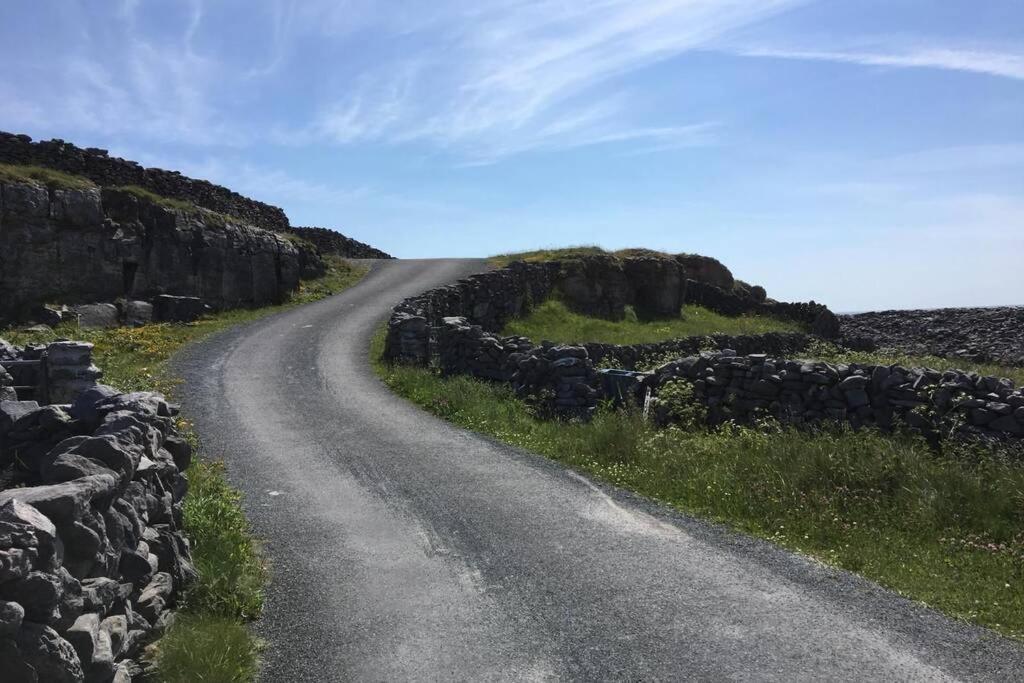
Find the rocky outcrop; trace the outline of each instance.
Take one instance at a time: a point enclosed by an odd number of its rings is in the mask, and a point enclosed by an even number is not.
[[[620,320],[629,304],[639,313],[654,318],[678,314],[682,304],[696,303],[726,315],[757,313],[796,321],[826,336],[835,334],[834,315],[822,304],[762,301],[687,278],[684,270],[675,260],[644,257],[622,259],[600,255],[560,261],[540,262],[513,262],[508,267],[472,276],[408,299],[396,306],[390,319],[385,347],[385,359],[422,364],[428,362],[431,329],[441,327],[445,317],[462,317],[486,331],[500,331],[509,320],[527,313],[535,305],[556,294],[571,308],[584,314]]]
[[[907,354],[959,358],[979,362],[993,362],[1024,367],[1024,307],[994,307],[990,308],[959,308],[924,310],[895,310],[840,316],[842,342],[849,347],[871,350],[878,348],[893,349]]]
[[[706,284],[715,286],[727,291],[733,290],[736,282],[730,270],[719,261],[711,257],[693,254],[679,254],[674,258],[685,270],[689,278]],[[755,296],[760,295],[755,292]]]
[[[643,386],[658,394],[659,388],[673,380],[681,379],[692,384],[694,399],[706,408],[709,424],[716,425],[729,420],[748,425],[760,417],[771,416],[784,424],[803,426],[825,421],[849,422],[853,427],[875,426],[888,430],[900,425],[922,432],[931,438],[964,437],[1011,441],[1024,436],[1024,395],[1010,380],[954,370],[943,371],[897,366],[832,364],[815,361],[778,359],[762,354],[739,355],[730,350],[692,356],[660,366]]]
[[[370,259],[390,259],[395,258],[390,255],[369,245],[348,237],[334,230],[317,227],[291,227],[290,232],[314,245],[324,254],[333,254],[347,258]]]
[[[289,228],[288,218],[281,209],[242,196],[228,189],[203,180],[192,179],[175,172],[152,168],[147,169],[134,162],[109,156],[105,150],[93,148],[83,149],[61,140],[33,142],[29,136],[0,132],[0,163],[40,166],[87,178],[102,186],[115,187],[132,185],[143,188],[158,195],[187,201],[200,207],[237,218],[242,222],[268,230],[283,231]]]
[[[305,247],[272,232],[207,211],[176,210],[141,198],[130,192],[108,189],[60,189],[29,182],[0,184],[0,317],[13,318],[31,314],[47,302],[86,303],[118,299],[150,299],[163,294],[199,297],[214,308],[263,305],[281,301],[298,286],[304,258],[319,261],[319,255],[302,253]]]
[[[168,626],[179,593],[195,576],[188,542],[182,533],[182,503],[189,484],[182,473],[188,467],[192,450],[173,425],[177,410],[156,393],[121,394],[107,387],[98,386],[79,394],[72,405],[39,405],[34,402],[0,402],[0,552],[0,681],[130,681],[140,649]]]

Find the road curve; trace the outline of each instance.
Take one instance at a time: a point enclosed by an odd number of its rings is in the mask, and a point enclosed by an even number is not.
[[[185,381],[185,411],[195,422],[207,455],[225,459],[231,481],[245,493],[247,511],[265,545],[274,572],[259,633],[267,640],[262,681],[611,679],[870,680],[1019,680],[1024,674],[1024,647],[988,632],[949,620],[854,577],[598,484],[541,458],[454,427],[393,396],[375,377],[367,362],[367,346],[374,329],[398,300],[484,268],[481,260],[382,261],[360,284],[338,295],[210,338],[184,352],[175,362]]]

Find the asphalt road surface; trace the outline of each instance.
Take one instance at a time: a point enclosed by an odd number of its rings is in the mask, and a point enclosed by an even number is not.
[[[231,481],[245,493],[247,512],[264,544],[274,572],[259,632],[267,641],[262,681],[411,680],[1021,680],[1024,676],[1024,647],[986,631],[955,622],[850,575],[677,513],[589,479],[541,458],[451,426],[396,397],[376,379],[368,363],[368,340],[396,301],[485,268],[483,261],[451,260],[380,262],[361,283],[343,293],[210,338],[176,360],[186,384],[185,412],[195,421],[208,455],[225,459]]]

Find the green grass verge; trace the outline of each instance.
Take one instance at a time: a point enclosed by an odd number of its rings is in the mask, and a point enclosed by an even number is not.
[[[526,317],[512,320],[505,327],[503,334],[527,336],[536,341],[577,342],[589,341],[617,344],[637,344],[658,342],[680,337],[708,335],[718,333],[733,335],[762,334],[768,332],[789,332],[804,331],[797,323],[760,315],[747,315],[736,317],[723,316],[703,307],[688,304],[684,307],[679,318],[640,321],[628,309],[626,320],[611,321],[579,314],[569,310],[563,302],[552,299],[537,306]]]
[[[0,164],[0,181],[15,182],[36,182],[41,183],[50,188],[79,189],[92,189],[97,186],[91,181],[85,178],[42,167],[23,165]]]
[[[193,559],[201,578],[187,591],[174,627],[153,647],[149,657],[157,667],[153,680],[169,682],[239,682],[251,680],[256,672],[259,643],[245,624],[260,614],[268,572],[241,508],[241,494],[227,484],[222,463],[203,458],[197,437],[186,419],[179,418],[178,426],[197,448],[197,455],[187,473],[191,487],[184,508],[184,526],[193,548]],[[49,342],[62,336],[94,343],[94,362],[104,370],[104,382],[125,391],[156,390],[173,397],[179,381],[168,369],[168,360],[183,347],[229,327],[328,296],[355,284],[366,272],[366,268],[330,256],[325,277],[303,283],[286,304],[255,309],[240,309],[218,313],[186,325],[155,324],[136,328],[118,328],[106,330],[81,330],[72,325],[63,325],[51,332],[24,333],[15,330],[1,331],[0,337],[17,344]]]
[[[462,377],[443,379],[426,369],[386,365],[379,362],[383,333],[375,338],[371,352],[378,375],[395,392],[436,415],[461,426],[551,458],[600,479],[662,501],[678,509],[768,540],[831,565],[854,571],[900,593],[950,614],[1021,639],[1024,635],[1024,466],[984,451],[933,453],[917,438],[844,430],[815,434],[769,427],[762,429],[656,429],[636,413],[602,410],[590,424],[540,421],[505,387]]]

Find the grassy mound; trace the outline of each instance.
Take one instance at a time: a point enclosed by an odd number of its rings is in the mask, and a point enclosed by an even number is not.
[[[712,432],[700,427],[657,429],[637,413],[605,410],[588,424],[538,420],[507,387],[463,377],[442,379],[427,369],[376,364],[377,371],[389,388],[429,411],[456,424],[546,456],[598,478],[664,502],[683,511],[771,541],[834,566],[854,571],[898,592],[943,611],[1021,639],[1024,632],[1024,463],[1007,461],[987,451],[956,452],[957,446],[937,455],[918,439],[842,429],[813,434],[765,426],[759,429],[728,428]],[[378,359],[383,338],[377,336],[372,357]]]
[[[527,336],[535,341],[548,340],[567,343],[598,342],[624,345],[650,343],[691,336],[703,336],[718,333],[733,335],[750,335],[771,332],[794,332],[803,331],[798,323],[759,315],[728,317],[696,305],[685,305],[678,318],[641,321],[628,309],[625,320],[611,321],[575,313],[558,300],[549,300],[538,306],[526,317],[509,321],[504,330],[503,334]]]

